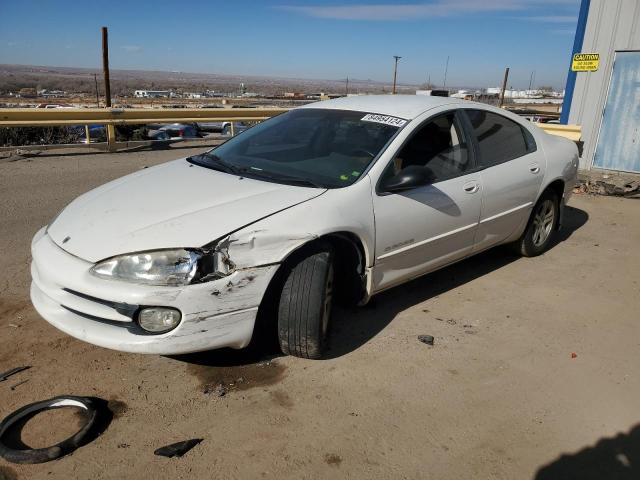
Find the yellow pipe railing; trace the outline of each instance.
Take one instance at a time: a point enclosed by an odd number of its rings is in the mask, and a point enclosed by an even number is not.
[[[261,121],[288,111],[286,108],[248,108],[230,109],[226,108],[178,109],[144,109],[112,108],[108,109],[96,108],[64,108],[46,109],[25,108],[21,109],[0,109],[0,127],[53,126],[98,124],[107,126],[108,149],[113,150],[116,142],[114,125],[187,122],[222,121],[234,122],[239,121]],[[543,123],[536,123],[541,128],[549,134],[562,136],[573,141],[579,141],[581,137],[581,127],[577,125],[563,125]]]
[[[198,122],[210,120],[231,121],[260,121],[285,112],[289,109],[259,108],[225,109],[134,109],[62,108],[53,109],[0,109],[0,127],[39,126],[76,125],[92,124],[113,125],[160,123],[185,122]]]
[[[542,129],[547,133],[554,135],[561,136],[569,139],[575,142],[580,141],[581,137],[581,125],[566,125],[543,123],[536,123],[536,125]]]
[[[14,127],[84,125],[87,132],[89,124],[105,125],[107,132],[107,148],[111,151],[116,149],[115,125],[161,123],[219,121],[227,121],[231,122],[233,134],[233,122],[242,121],[261,121],[288,111],[283,108],[242,108],[236,109],[214,108],[190,109],[134,109],[112,108],[107,109],[95,108],[74,108],[32,109],[0,109],[0,127]],[[87,134],[87,142],[90,141]]]

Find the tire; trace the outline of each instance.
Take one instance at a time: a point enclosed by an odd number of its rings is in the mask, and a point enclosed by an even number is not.
[[[522,236],[516,243],[517,250],[522,256],[529,257],[537,256],[547,251],[552,243],[554,235],[557,230],[559,218],[559,199],[555,192],[551,190],[546,190],[541,196],[533,209],[525,231]]]
[[[284,354],[311,359],[320,359],[325,349],[330,325],[330,319],[333,296],[334,271],[333,264],[333,252],[330,246],[324,245],[311,252],[304,258],[292,265],[286,276],[280,297],[278,307],[277,329],[280,348]]]
[[[99,420],[99,407],[95,399],[88,397],[66,396],[59,396],[48,400],[36,402],[22,407],[12,413],[0,422],[0,457],[10,462],[18,464],[33,464],[42,463],[57,459],[72,452],[86,443],[92,438],[92,434]],[[83,413],[84,425],[72,436],[52,446],[32,449],[23,444],[21,440],[17,442],[10,432],[15,426],[16,428],[42,411],[64,407],[72,407],[80,409]]]

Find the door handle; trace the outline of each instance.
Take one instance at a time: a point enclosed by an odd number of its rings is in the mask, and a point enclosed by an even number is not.
[[[477,192],[480,188],[480,187],[479,183],[474,181],[475,182],[469,182],[465,184],[464,184],[463,188],[466,193],[468,193],[472,194]]]
[[[534,174],[536,174],[540,172],[540,168],[538,164],[531,164],[529,167],[529,171]]]

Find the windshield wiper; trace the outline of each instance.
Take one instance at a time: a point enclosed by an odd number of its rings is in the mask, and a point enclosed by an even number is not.
[[[199,155],[187,157],[187,161],[209,168],[217,169],[225,172],[230,173],[237,175],[242,175],[245,169],[237,167],[223,160],[219,157],[213,153],[207,152]],[[213,162],[202,162],[197,160],[197,158],[201,158],[205,157],[208,159],[213,160]]]
[[[274,181],[303,186],[310,186],[316,188],[326,189],[327,187],[316,182],[311,179],[304,177],[292,176],[270,172],[265,172],[264,170],[252,169],[246,169],[245,173],[246,173]]]
[[[295,176],[285,175],[272,172],[267,172],[261,169],[246,167],[238,167],[230,163],[225,161],[213,153],[208,152],[203,154],[187,157],[187,161],[205,167],[219,170],[241,176],[255,177],[267,179],[272,181],[324,189],[329,188],[308,178]],[[204,157],[212,161],[206,162],[200,161],[197,159]]]

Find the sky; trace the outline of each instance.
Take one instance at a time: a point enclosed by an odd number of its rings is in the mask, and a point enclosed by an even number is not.
[[[295,0],[191,1],[139,0],[99,2],[12,0],[0,0],[0,63],[96,68],[101,66],[101,26],[109,27],[110,66],[114,69],[153,70],[337,80],[346,78],[391,82],[393,74],[393,55],[399,55],[398,83],[419,84],[431,79],[432,84],[443,86],[446,57],[450,57],[446,86],[500,86],[505,67],[510,67],[510,87],[526,89],[535,70],[535,86],[549,85],[564,89],[581,0],[425,0],[421,2],[382,0]]]

